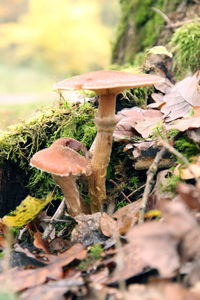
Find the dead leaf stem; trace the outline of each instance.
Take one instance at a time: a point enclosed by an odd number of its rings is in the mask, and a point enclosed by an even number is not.
[[[55,223],[56,225],[57,219],[59,219],[60,218],[64,211],[65,207],[65,199],[64,197],[60,204],[55,213],[52,217],[49,224],[45,230],[43,234],[43,239],[49,238],[48,237],[54,228]]]
[[[149,195],[151,191],[153,183],[153,179],[158,169],[158,166],[160,161],[166,152],[167,151],[165,147],[163,146],[161,150],[157,153],[153,162],[149,168],[147,172],[147,177],[145,189],[143,194],[142,203],[140,210],[139,219],[139,223],[143,223],[144,221],[144,216],[148,201]]]

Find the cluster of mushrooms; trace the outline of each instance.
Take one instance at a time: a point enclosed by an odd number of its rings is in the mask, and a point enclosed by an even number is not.
[[[135,74],[126,72],[111,70],[103,70],[92,72],[70,78],[57,83],[54,89],[61,90],[79,90],[83,89],[95,91],[99,96],[99,103],[98,110],[95,117],[95,122],[97,129],[97,134],[93,146],[93,150],[90,156],[85,146],[81,143],[71,138],[65,137],[56,140],[49,148],[41,150],[34,155],[31,160],[31,165],[45,172],[51,173],[56,184],[60,186],[64,195],[68,210],[71,216],[76,216],[82,213],[87,214],[102,211],[103,205],[106,198],[106,190],[105,186],[107,169],[109,163],[112,146],[112,135],[118,120],[115,114],[116,99],[116,95],[128,88],[134,88],[161,83],[165,80],[158,76],[147,74]],[[76,182],[78,176],[84,174],[88,179],[89,185],[90,207],[81,197]],[[79,154],[78,151],[81,151],[84,155]]]

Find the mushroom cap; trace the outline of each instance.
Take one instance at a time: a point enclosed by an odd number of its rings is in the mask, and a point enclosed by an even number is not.
[[[67,90],[86,89],[95,91],[98,94],[105,94],[118,93],[123,90],[127,88],[133,88],[155,84],[162,83],[164,80],[164,78],[155,75],[138,73],[138,74],[127,72],[112,70],[99,70],[101,71],[96,71],[72,77],[59,82],[54,85],[54,88],[58,90]]]
[[[84,157],[68,146],[69,144],[73,139],[69,138],[60,138],[53,143],[50,147],[42,150],[33,155],[30,162],[31,166],[35,167],[43,171],[45,171],[54,175],[63,176],[84,174],[88,176],[91,175],[91,169],[90,162]]]

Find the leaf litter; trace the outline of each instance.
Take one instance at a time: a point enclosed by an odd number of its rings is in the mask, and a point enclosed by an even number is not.
[[[105,213],[98,213],[91,215],[80,215],[73,219],[64,215],[48,238],[43,239],[42,235],[50,218],[45,212],[39,212],[46,205],[38,207],[37,212],[23,223],[25,229],[21,231],[16,228],[15,238],[11,240],[8,236],[8,230],[7,225],[22,225],[23,216],[21,208],[17,210],[13,220],[6,216],[0,224],[0,245],[3,252],[3,257],[0,267],[0,285],[18,293],[19,299],[42,299],[46,300],[57,299],[94,299],[177,300],[189,299],[194,300],[200,299],[199,275],[200,271],[200,231],[199,227],[200,219],[200,194],[199,181],[195,184],[179,182],[176,186],[176,194],[169,192],[161,192],[161,185],[166,186],[167,174],[174,174],[165,166],[166,170],[159,172],[157,176],[157,182],[150,193],[145,222],[140,225],[138,221],[141,204],[141,199],[120,208],[112,214]],[[136,108],[126,109],[117,114],[121,119],[114,133],[115,140],[127,142],[125,151],[134,157],[144,159],[146,152],[153,152],[152,158],[161,149],[157,141],[152,135],[153,129],[162,121],[167,130],[174,129],[187,132],[188,136],[198,141],[199,137],[199,71],[193,75],[174,85],[169,82],[156,87],[159,92],[151,97],[157,101],[156,109],[149,108],[145,109]],[[19,252],[22,257],[20,265],[16,258]],[[16,217],[20,210],[20,223]],[[131,141],[137,137],[142,141]],[[188,115],[193,108],[193,115]],[[31,199],[36,203],[39,199]],[[153,215],[153,209],[158,213]]]

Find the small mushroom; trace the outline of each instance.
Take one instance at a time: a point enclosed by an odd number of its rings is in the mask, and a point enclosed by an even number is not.
[[[97,135],[95,141],[93,155],[91,163],[92,169],[92,175],[89,179],[89,187],[91,207],[92,212],[102,211],[103,203],[106,197],[106,192],[105,185],[107,169],[110,159],[112,144],[112,138],[113,132],[118,121],[115,114],[116,95],[125,89],[151,85],[161,83],[165,80],[164,79],[155,75],[143,74],[136,74],[112,70],[103,70],[72,77],[56,84],[54,88],[58,90],[65,90],[86,89],[95,91],[100,97],[98,110],[96,114],[95,121],[97,128]]]
[[[90,213],[89,207],[84,200],[80,197],[78,188],[76,182],[77,176],[83,174],[87,176],[91,175],[91,169],[90,162],[84,157],[75,151],[81,151],[86,154],[87,152],[86,147],[81,143],[71,138],[60,138],[53,143],[50,147],[42,150],[33,155],[30,162],[31,166],[35,167],[41,170],[52,174],[52,176],[57,185],[59,185],[64,195],[68,210],[71,216],[75,216],[84,213]]]

